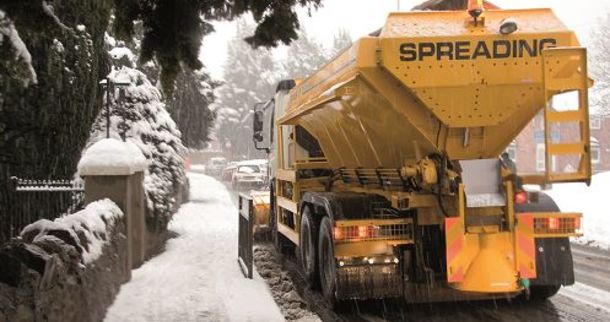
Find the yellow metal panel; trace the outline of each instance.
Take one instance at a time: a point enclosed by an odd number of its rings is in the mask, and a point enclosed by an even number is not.
[[[545,105],[541,50],[553,46],[579,46],[574,33],[566,28],[549,9],[529,10],[493,10],[485,13],[485,26],[475,28],[469,27],[470,17],[464,12],[403,13],[390,15],[380,37],[364,37],[324,67],[291,90],[288,113],[281,121],[302,125],[317,138],[331,168],[348,167],[396,167],[417,156],[417,149],[422,155],[445,150],[451,159],[495,158]],[[450,42],[454,46],[453,59],[445,55],[405,61],[404,44],[421,44],[426,43],[441,47]],[[519,31],[510,35],[501,35],[498,31],[501,20],[512,17],[519,25]],[[491,57],[476,55],[479,45],[491,50]],[[508,46],[505,50],[508,57],[503,57],[499,49],[501,45]],[[461,59],[462,49],[472,55],[467,59]],[[556,79],[568,75],[563,71],[556,71]],[[459,43],[470,42],[463,49]],[[569,62],[567,70],[576,63]]]
[[[278,232],[285,236],[297,246],[299,245],[299,234],[295,231],[293,230],[289,227],[282,223],[278,222],[277,225]]]
[[[547,146],[548,152],[550,155],[573,154],[581,155],[586,152],[585,145],[582,143],[554,143]]]
[[[548,122],[565,122],[582,121],[583,115],[584,114],[580,111],[572,110],[569,110],[565,111],[548,111],[546,117]]]
[[[589,150],[590,144],[588,94],[588,88],[591,84],[587,74],[587,53],[585,48],[579,47],[559,47],[543,50],[543,70],[544,94],[546,103],[545,112],[545,159],[546,167],[545,174],[547,182],[583,182],[590,183],[592,171]],[[580,132],[576,142],[564,140],[557,142],[552,141],[550,133],[552,124],[559,125],[563,122],[577,123]],[[552,97],[558,94],[575,90],[578,94],[578,106],[574,106],[575,110],[557,112],[552,105]],[[576,155],[581,159],[575,172],[566,173],[552,170],[551,166],[552,158],[558,155]]]
[[[530,11],[498,11],[486,17],[485,31],[467,27],[465,23],[469,18],[465,12],[450,12],[439,15],[433,14],[408,13],[390,16],[382,34],[381,46],[383,66],[406,86],[445,124],[451,127],[497,126],[507,122],[527,123],[531,118],[531,108],[537,111],[542,107],[542,71],[535,65],[540,65],[541,49],[551,46],[572,46],[575,39],[572,32],[563,27],[550,10],[534,10]],[[542,19],[550,25],[556,24],[556,28],[532,29],[528,32],[523,30],[511,35],[502,35],[491,26],[498,26],[501,20],[508,17],[514,18],[521,25],[539,24]],[[443,29],[433,33],[407,31],[421,26],[435,31],[438,19],[443,19]],[[453,22],[459,26],[456,30],[446,30]],[[403,35],[395,30],[403,30]],[[427,52],[436,54],[426,56]]]
[[[295,170],[285,169],[277,169],[275,175],[278,180],[281,180],[291,182],[296,182],[296,172]]]
[[[279,196],[275,198],[277,199],[277,205],[295,214],[297,213],[297,203],[289,199],[284,197]]]
[[[474,28],[470,27],[471,17],[465,10],[455,11],[420,11],[391,13],[388,18],[380,36],[384,38],[407,37],[411,38],[440,36],[456,36],[470,34],[476,35],[487,34],[499,34],[499,29],[503,19],[513,16],[519,25],[519,32],[526,34],[542,32],[561,32],[567,30],[566,26],[556,18],[551,9],[518,9],[516,10],[485,10],[485,25]]]

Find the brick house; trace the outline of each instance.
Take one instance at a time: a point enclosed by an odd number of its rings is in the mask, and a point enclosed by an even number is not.
[[[519,173],[539,173],[544,171],[545,167],[544,124],[543,116],[540,112],[526,127],[522,132],[509,146],[506,150],[517,165]],[[606,171],[610,171],[610,116],[591,115],[590,120],[591,152],[592,165],[594,173]],[[578,127],[574,124],[568,124],[557,128],[553,128],[551,132],[552,140],[564,142],[569,139],[578,137]],[[557,157],[552,160],[552,165],[555,171],[569,171],[577,167],[578,161],[576,157],[568,156],[562,157]]]

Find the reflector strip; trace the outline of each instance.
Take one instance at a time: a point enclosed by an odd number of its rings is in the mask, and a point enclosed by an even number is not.
[[[517,265],[519,272],[520,278],[525,278],[532,279],[536,277],[536,270],[534,230],[534,217],[530,214],[519,214],[517,218],[517,227],[515,231]]]
[[[464,227],[460,217],[451,217],[445,219],[446,248],[447,268],[447,281],[450,283],[455,283],[463,281],[464,277],[464,269],[459,262],[459,257],[464,247]]]

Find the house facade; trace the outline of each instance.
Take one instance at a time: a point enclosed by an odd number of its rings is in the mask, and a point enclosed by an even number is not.
[[[539,113],[526,127],[522,132],[509,146],[506,150],[517,165],[519,173],[525,174],[540,173],[545,171],[545,146],[544,123],[543,114]],[[597,173],[606,171],[610,171],[610,116],[595,115],[591,115],[590,122],[591,157],[593,172]],[[579,140],[580,135],[577,124],[565,124],[560,127],[551,128],[551,140],[555,142],[567,142]],[[554,171],[563,172],[568,172],[572,171],[578,167],[579,159],[577,156],[556,156],[550,161]]]

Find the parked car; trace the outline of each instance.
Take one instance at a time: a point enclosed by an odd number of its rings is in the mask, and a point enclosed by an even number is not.
[[[236,169],[232,176],[232,188],[236,190],[242,188],[260,188],[264,186],[266,182],[266,174],[261,170],[261,166],[255,164],[251,164],[239,163]]]
[[[225,158],[223,157],[212,157],[208,162],[208,163],[205,168],[205,174],[212,176],[216,176],[217,177],[221,175],[222,171],[225,167],[226,163],[227,163]]]
[[[221,176],[221,180],[226,181],[231,181],[233,176],[233,173],[236,171],[238,164],[237,162],[229,162],[222,171]]]

